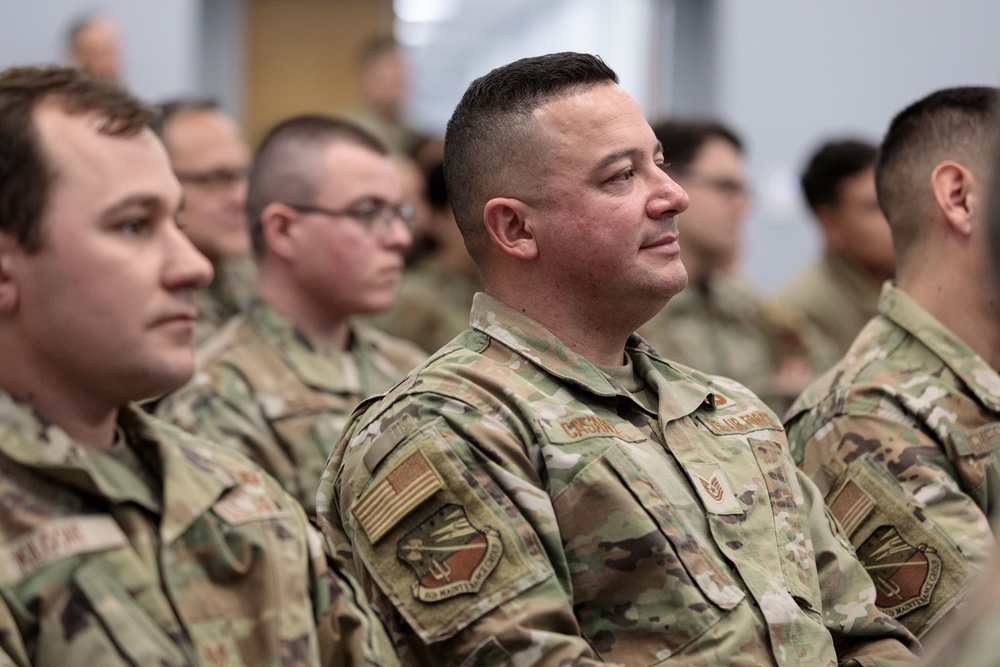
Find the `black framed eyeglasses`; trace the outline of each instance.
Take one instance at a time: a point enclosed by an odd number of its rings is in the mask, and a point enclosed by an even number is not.
[[[368,232],[380,237],[385,237],[390,232],[393,220],[399,219],[408,231],[412,230],[415,216],[413,206],[408,203],[394,205],[379,201],[373,201],[353,207],[337,210],[311,205],[306,205],[284,202],[285,205],[303,214],[315,214],[335,218],[347,218],[353,220]]]

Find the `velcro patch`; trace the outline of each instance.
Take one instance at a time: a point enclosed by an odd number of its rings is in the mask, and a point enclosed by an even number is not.
[[[462,594],[474,594],[479,592],[489,575],[496,569],[504,550],[499,532],[491,527],[476,528],[469,520],[464,507],[448,503],[400,539],[397,545],[397,557],[405,563],[416,573],[417,581],[411,587],[414,598],[424,602],[436,602]]]
[[[49,563],[68,556],[107,550],[128,545],[127,538],[116,522],[107,515],[70,517],[51,521],[19,537],[0,548],[0,582],[7,584],[18,582]]]
[[[929,603],[942,574],[942,561],[936,550],[926,544],[910,544],[892,525],[881,525],[858,547],[857,552],[876,585],[876,605],[890,616],[897,617]]]
[[[353,510],[354,516],[373,545],[378,543],[397,523],[443,487],[440,476],[421,451],[416,451],[398,464],[380,481],[362,495],[358,500]]]
[[[698,472],[692,472],[694,485],[706,509],[713,514],[744,514],[744,509],[738,502],[722,469],[717,468],[709,472],[705,471],[705,475]]]
[[[830,511],[836,517],[848,538],[852,536],[858,528],[871,514],[875,508],[875,503],[855,482],[848,480],[835,494],[829,502]]]
[[[259,521],[282,517],[288,515],[288,510],[281,508],[274,499],[268,495],[264,486],[248,485],[234,488],[220,501],[213,506],[212,511],[231,525],[238,525],[254,521]]]

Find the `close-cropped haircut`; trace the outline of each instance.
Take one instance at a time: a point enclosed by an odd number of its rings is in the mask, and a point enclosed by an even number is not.
[[[713,139],[720,139],[732,145],[738,153],[743,154],[743,142],[733,130],[720,122],[708,119],[695,119],[673,118],[659,121],[652,126],[653,132],[662,145],[664,157],[665,170],[672,176],[683,176],[690,168],[704,144]]]
[[[41,103],[53,103],[70,115],[95,114],[103,120],[96,131],[107,136],[126,137],[135,135],[155,121],[157,111],[120,86],[72,67],[54,66],[36,67],[13,67],[0,73],[0,197],[0,232],[14,236],[22,247],[30,252],[37,251],[42,241],[41,221],[53,183],[57,177],[33,120],[33,112]]]
[[[320,157],[331,143],[347,143],[362,146],[380,155],[389,156],[389,151],[383,142],[367,131],[347,120],[319,114],[306,114],[293,117],[278,123],[268,132],[254,155],[249,174],[246,209],[254,256],[259,259],[264,256],[266,248],[261,222],[263,211],[270,203],[280,202],[302,204],[311,204],[318,190],[317,176]]]
[[[860,139],[844,138],[825,142],[813,153],[801,175],[801,183],[803,194],[811,209],[815,210],[819,207],[837,205],[840,195],[840,185],[843,180],[874,166],[877,150],[874,144]]]
[[[890,225],[897,258],[903,259],[921,236],[930,200],[930,177],[936,165],[946,160],[955,160],[985,178],[997,145],[998,134],[996,116],[997,89],[992,87],[957,87],[940,90],[910,105],[894,117],[878,151],[875,174],[878,201]]]
[[[157,121],[152,126],[154,131],[166,144],[166,127],[171,119],[178,115],[193,112],[220,111],[220,107],[217,101],[211,98],[174,98],[160,103],[156,106],[159,113]]]
[[[617,84],[618,76],[599,57],[586,54],[563,52],[519,60],[494,70],[472,82],[457,106],[445,129],[444,168],[448,195],[467,248],[474,259],[481,262],[489,240],[483,222],[484,207],[490,199],[507,194],[537,160],[533,112],[548,103],[595,86]]]

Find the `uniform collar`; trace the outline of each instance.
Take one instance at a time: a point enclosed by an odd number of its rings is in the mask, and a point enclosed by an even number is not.
[[[995,412],[1000,410],[1000,375],[983,360],[975,351],[932,316],[906,293],[888,281],[883,287],[879,300],[879,312],[922,343],[958,376],[978,399]]]
[[[567,383],[578,386],[593,394],[604,397],[623,396],[645,411],[619,383],[610,381],[595,365],[568,347],[542,325],[485,293],[476,293],[471,313],[471,327],[484,333],[525,357],[548,373]],[[679,370],[661,357],[640,337],[633,333],[626,344],[626,350],[632,357],[636,370],[659,395],[659,417],[667,422],[688,414],[704,404],[714,408],[713,392],[704,384]]]
[[[246,316],[249,325],[263,335],[275,348],[289,368],[302,383],[314,389],[334,393],[359,394],[363,390],[357,361],[358,351],[373,347],[372,342],[352,324],[350,329],[348,350],[342,351],[313,341],[289,319],[258,299],[254,299],[249,305]]]

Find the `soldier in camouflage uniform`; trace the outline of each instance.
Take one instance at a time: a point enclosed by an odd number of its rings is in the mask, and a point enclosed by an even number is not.
[[[612,664],[774,665],[901,664],[912,658],[913,636],[875,608],[872,582],[832,524],[814,485],[795,471],[778,419],[753,394],[734,382],[668,362],[631,332],[684,286],[687,276],[679,257],[675,217],[687,207],[687,196],[662,170],[662,149],[635,101],[616,85],[616,74],[593,56],[566,53],[519,60],[472,83],[447,126],[445,166],[455,212],[471,253],[482,268],[487,292],[476,296],[471,328],[383,397],[362,404],[334,452],[317,495],[321,525],[340,555],[354,562],[364,586],[387,617],[405,662],[437,665]]]
[[[162,145],[147,125],[156,113],[113,84],[91,79],[74,68],[16,68],[0,73],[0,211],[0,452],[0,665],[46,667],[152,665],[398,665],[386,632],[353,580],[328,562],[322,539],[293,498],[258,467],[238,453],[184,433],[131,406],[129,402],[173,389],[192,375],[193,291],[210,281],[211,267],[175,224],[182,194]]]
[[[742,141],[731,129],[715,121],[671,119],[655,124],[654,132],[664,147],[665,170],[691,196],[691,207],[678,219],[679,230],[684,239],[681,255],[689,276],[688,287],[638,330],[640,335],[669,358],[711,374],[725,375],[747,386],[779,412],[787,408],[812,377],[812,364],[805,334],[794,317],[767,303],[755,290],[734,275],[732,266],[740,252],[744,221],[749,205]]]
[[[790,410],[786,424],[793,453],[801,468],[816,481],[878,587],[878,605],[921,637],[962,601],[977,571],[997,548],[989,520],[997,511],[1000,479],[994,451],[1000,442],[1000,347],[995,334],[998,316],[995,288],[985,282],[983,177],[997,143],[994,88],[959,88],[940,91],[911,105],[894,119],[880,149],[876,172],[879,201],[892,229],[897,265],[897,283],[885,285],[879,303],[879,315],[866,325],[841,362],[807,390]]]
[[[824,250],[819,258],[794,276],[775,301],[786,309],[800,313],[814,326],[829,363],[822,371],[840,360],[865,324],[877,314],[877,304],[881,285],[894,276],[894,257],[889,227],[877,201],[874,177],[876,146],[854,138],[825,142],[812,156],[801,178],[802,190],[823,236]]]
[[[413,344],[351,321],[353,315],[375,313],[391,305],[409,241],[409,210],[401,205],[402,192],[394,165],[380,142],[349,122],[316,115],[289,119],[271,130],[255,157],[248,195],[255,255],[258,261],[257,294],[244,317],[237,318],[199,350],[199,370],[190,384],[159,402],[157,414],[189,431],[238,448],[276,477],[310,514],[315,513],[315,494],[324,465],[350,414],[362,399],[386,390],[427,356]]]
[[[250,257],[250,242],[246,224],[245,209],[249,152],[234,121],[211,100],[195,99],[176,99],[159,105],[161,116],[155,127],[168,151],[174,171],[184,190],[185,206],[180,219],[186,234],[213,265],[213,278],[210,284],[194,292],[199,315],[195,325],[195,345],[199,346],[228,320],[243,310],[251,294],[253,282],[253,263]]]

